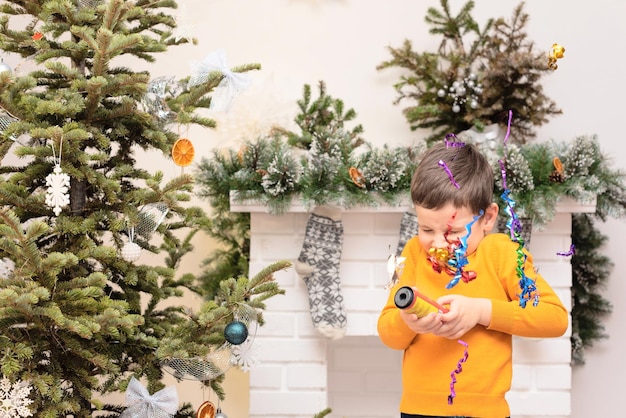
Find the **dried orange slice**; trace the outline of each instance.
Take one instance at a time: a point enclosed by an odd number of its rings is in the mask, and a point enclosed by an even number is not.
[[[553,164],[556,171],[560,174],[564,174],[564,168],[562,163],[559,157],[554,157],[553,160]]]
[[[194,158],[195,152],[192,142],[188,139],[184,138],[180,138],[173,145],[171,154],[174,161],[178,166],[184,167],[190,165]]]
[[[216,413],[216,410],[214,404],[209,401],[206,401],[201,404],[196,414],[196,418],[214,418]]]

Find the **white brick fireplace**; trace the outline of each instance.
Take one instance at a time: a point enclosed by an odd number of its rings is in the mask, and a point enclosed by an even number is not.
[[[327,407],[332,408],[329,418],[399,418],[400,372],[401,352],[388,349],[379,342],[376,329],[377,317],[388,296],[384,286],[387,281],[386,263],[390,250],[394,252],[398,241],[401,216],[407,207],[363,207],[343,210],[344,240],[340,274],[348,321],[346,336],[338,340],[326,340],[312,327],[306,286],[292,268],[277,274],[278,283],[287,293],[268,299],[264,325],[258,329],[255,342],[260,362],[250,370],[250,418],[311,418]],[[570,413],[571,368],[570,363],[570,331],[565,336],[555,339],[535,339],[515,338],[513,390],[508,395],[513,417],[568,417]],[[299,256],[309,215],[303,207],[294,204],[289,212],[281,215],[270,215],[262,205],[232,203],[231,211],[251,212],[250,276],[271,263],[280,260],[295,261]],[[558,256],[557,252],[569,249],[571,241],[571,213],[593,211],[594,207],[569,202],[560,204],[555,219],[541,231],[534,230],[530,246],[537,266],[569,308],[571,301],[571,267],[569,258]]]

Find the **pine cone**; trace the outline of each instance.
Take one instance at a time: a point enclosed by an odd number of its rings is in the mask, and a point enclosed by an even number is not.
[[[550,181],[556,183],[562,183],[565,181],[565,177],[564,174],[556,170],[555,170],[550,174],[549,179]]]

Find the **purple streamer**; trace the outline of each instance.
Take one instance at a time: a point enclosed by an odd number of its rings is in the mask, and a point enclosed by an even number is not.
[[[507,127],[507,132],[504,139],[504,145],[506,145],[506,143],[509,137],[510,133],[512,118],[512,112],[510,109],[509,112]]]
[[[465,146],[465,142],[455,141],[448,141],[449,137],[455,140],[457,139],[456,135],[452,133],[446,135],[445,140],[446,148],[455,147],[461,147]]]
[[[575,254],[575,248],[574,244],[571,244],[569,251],[565,252],[557,252],[557,255],[562,256],[571,256]]]
[[[467,361],[469,355],[468,348],[468,344],[461,340],[457,342],[465,347],[464,351],[464,355],[459,360],[456,367],[450,374],[451,378],[450,389],[450,393],[448,397],[448,404],[451,405],[453,404],[453,401],[456,396],[455,385],[457,381],[456,375],[462,373],[462,364]]]
[[[460,189],[460,187],[456,181],[455,180],[453,175],[451,171],[447,165],[443,160],[439,160],[438,165],[444,169],[448,175],[449,178],[452,184],[458,189]]]

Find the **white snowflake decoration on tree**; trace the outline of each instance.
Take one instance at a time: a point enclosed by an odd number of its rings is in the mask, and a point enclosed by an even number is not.
[[[30,417],[34,415],[28,407],[33,401],[28,397],[32,389],[30,385],[22,384],[19,380],[13,384],[6,378],[2,378],[0,381],[0,417],[5,418]]]
[[[54,170],[46,178],[46,184],[48,188],[46,192],[45,201],[46,205],[52,208],[56,216],[58,216],[62,210],[62,208],[68,206],[70,202],[69,192],[70,182],[70,176],[62,172],[60,165],[56,163]]]
[[[253,347],[254,339],[254,335],[247,337],[246,341],[241,344],[232,347],[232,352],[231,363],[240,367],[242,371],[249,372],[253,366],[259,363],[258,346],[258,342]],[[253,321],[249,326],[256,327],[256,322]]]

